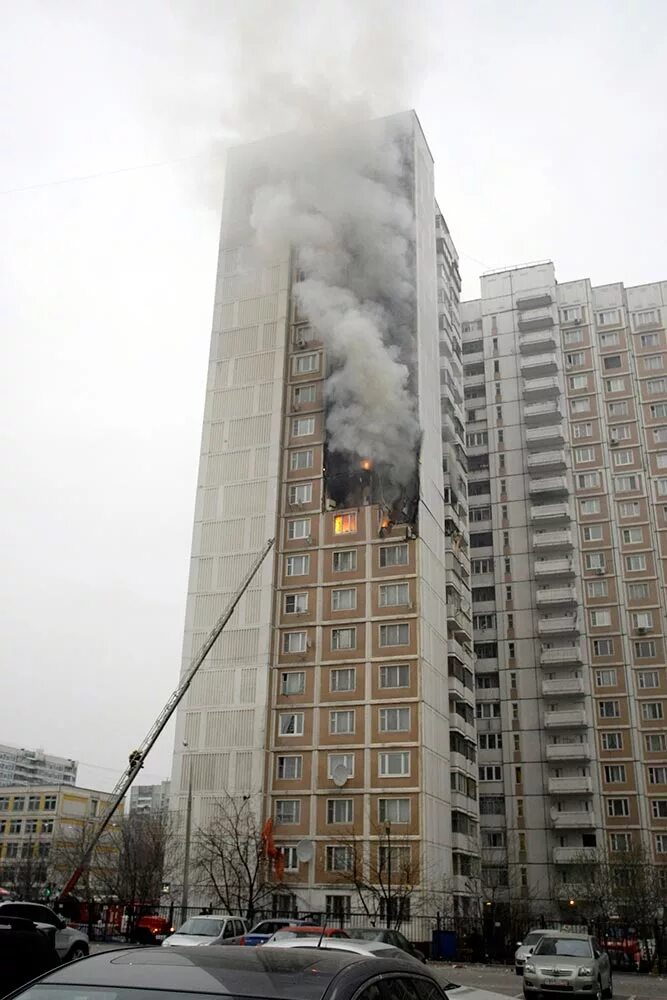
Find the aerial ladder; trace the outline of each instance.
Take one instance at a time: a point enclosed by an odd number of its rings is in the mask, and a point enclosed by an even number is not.
[[[90,860],[97,845],[137,775],[144,765],[144,761],[186,693],[199,669],[232,615],[239,602],[274,544],[274,539],[270,538],[267,542],[232,599],[191,661],[178,686],[172,694],[143,741],[129,756],[129,765],[113,789],[109,803],[98,824],[88,845],[83,853],[79,864],[64,886],[60,895],[61,899],[72,893]]]

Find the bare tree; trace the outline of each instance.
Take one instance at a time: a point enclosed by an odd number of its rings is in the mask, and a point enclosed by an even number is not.
[[[208,824],[197,831],[194,840],[194,865],[200,884],[214,894],[228,912],[243,914],[252,923],[256,913],[268,904],[279,880],[267,852],[266,838],[262,834],[259,816],[259,805],[247,797],[236,797],[226,794],[216,804],[214,816]]]
[[[113,867],[103,869],[100,875],[100,881],[106,884],[106,893],[126,902],[156,903],[161,896],[163,883],[170,880],[177,869],[179,857],[179,840],[174,836],[173,821],[170,813],[165,810],[134,813],[120,819],[111,829],[108,843],[116,854],[117,861]]]

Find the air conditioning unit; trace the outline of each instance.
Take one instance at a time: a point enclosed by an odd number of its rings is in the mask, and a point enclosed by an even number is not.
[[[604,575],[605,570],[601,567],[599,567],[595,569],[595,573],[599,576]]]
[[[292,408],[294,412],[299,411],[300,409],[300,404],[298,403],[294,403]]]
[[[313,545],[315,541],[312,535],[309,535],[305,540],[307,545]]]
[[[646,634],[647,630],[647,626],[637,626],[637,633],[641,635],[642,635]]]
[[[295,500],[288,503],[291,508],[300,509],[303,507],[303,503],[300,501]]]
[[[296,340],[296,345],[295,345],[297,349],[302,350],[306,348],[307,344],[307,342],[301,338],[300,338]]]
[[[581,318],[576,318],[574,321],[575,325],[581,325]]]

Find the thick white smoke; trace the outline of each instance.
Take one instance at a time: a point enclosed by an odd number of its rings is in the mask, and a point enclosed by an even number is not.
[[[406,164],[401,134],[392,120],[363,129],[344,129],[321,138],[310,136],[305,144],[297,143],[300,155],[278,164],[279,179],[260,188],[255,196],[251,220],[260,249],[268,251],[287,242],[297,249],[300,267],[306,276],[294,287],[301,309],[324,343],[332,371],[326,383],[328,449],[350,457],[369,458],[382,467],[387,488],[397,495],[410,481],[414,473],[419,434],[408,368],[413,352],[414,279],[412,273],[414,213],[404,193]]]

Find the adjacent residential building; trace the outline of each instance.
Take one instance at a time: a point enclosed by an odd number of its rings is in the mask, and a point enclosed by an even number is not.
[[[192,790],[194,823],[207,825],[224,796],[257,798],[263,819],[272,818],[276,843],[284,852],[285,872],[275,909],[318,909],[338,916],[361,905],[350,882],[378,884],[410,885],[412,906],[421,894],[451,892],[458,912],[468,911],[477,893],[477,786],[459,290],[457,254],[434,196],[433,163],[417,117],[410,112],[306,143],[280,138],[231,151],[228,163],[186,620],[184,660],[187,664],[268,537],[276,544],[196,679],[178,714],[171,788],[172,805],[182,813]],[[382,916],[395,900],[375,899]]]
[[[80,862],[84,847],[98,818],[111,798],[110,794],[61,784],[30,785],[17,785],[0,788],[0,886],[17,892],[26,898],[36,897],[46,892],[48,887],[54,892],[62,887]],[[95,866],[107,851],[114,849],[103,842],[93,865],[91,876],[95,881]]]
[[[133,785],[130,790],[129,799],[129,814],[152,812],[151,813],[161,812],[168,808],[169,804],[170,784],[169,780],[165,780],[158,784],[146,785]]]
[[[41,749],[33,750],[0,744],[0,786],[19,784],[60,784],[75,785],[78,765],[76,761],[48,754]]]
[[[605,850],[615,855],[641,844],[657,863],[667,862],[667,684],[665,652],[667,546],[667,282],[626,288],[621,283],[595,287],[587,280],[558,283],[551,262],[487,274],[481,278],[482,299],[462,304],[471,560],[476,687],[483,889],[487,899],[525,899],[544,913],[568,908],[577,891],[572,866]]]

